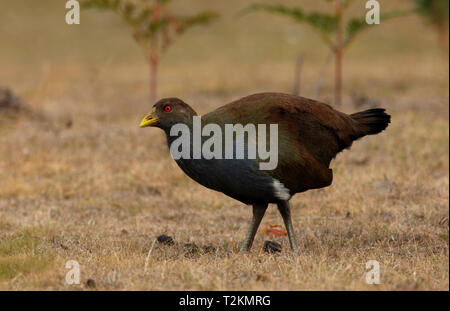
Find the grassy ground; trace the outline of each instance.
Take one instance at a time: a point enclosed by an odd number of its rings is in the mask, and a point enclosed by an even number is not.
[[[64,25],[64,7],[60,2],[2,1],[0,15],[0,85],[14,90],[30,110],[17,113],[0,112],[0,289],[84,289],[89,278],[95,281],[96,289],[141,290],[155,289],[242,290],[357,290],[449,290],[449,191],[448,64],[441,55],[433,33],[416,17],[383,23],[359,40],[345,56],[344,105],[337,108],[348,113],[365,109],[371,105],[354,99],[365,95],[392,114],[392,124],[385,133],[359,141],[333,161],[334,182],[331,187],[298,195],[292,200],[294,224],[300,251],[299,256],[289,252],[286,238],[257,236],[251,254],[239,255],[238,250],[251,216],[251,209],[223,195],[204,188],[187,178],[169,156],[162,132],[156,129],[138,129],[138,122],[149,111],[147,65],[127,32],[113,15],[82,11],[81,26]],[[279,18],[256,13],[246,18],[236,18],[236,12],[251,1],[192,1],[178,1],[187,9],[210,8],[222,11],[224,17],[210,28],[193,30],[178,41],[163,60],[160,78],[160,96],[179,96],[202,114],[241,96],[261,91],[289,92],[292,88],[293,66],[296,56],[303,52],[305,62],[302,77],[302,96],[310,96],[326,53],[325,47],[307,30]],[[365,284],[365,263],[373,259],[381,263],[381,285]],[[80,264],[82,284],[66,285],[67,260],[77,260]],[[268,255],[261,250],[265,239],[278,240],[283,246],[282,254]],[[332,98],[331,68],[319,99],[330,102]],[[262,225],[283,223],[275,208],[271,206]],[[153,243],[159,234],[171,235],[176,242],[172,247]],[[197,244],[201,250],[195,255],[186,254],[183,245],[189,242]],[[214,253],[203,253],[202,248],[210,244],[218,250]],[[318,5],[315,1],[301,1],[311,8]]]

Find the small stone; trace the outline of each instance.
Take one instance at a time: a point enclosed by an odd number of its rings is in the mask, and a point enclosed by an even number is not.
[[[68,119],[67,121],[66,119],[65,126],[67,129],[68,129],[72,127],[73,125],[73,121],[72,119]]]
[[[257,281],[265,282],[269,280],[269,276],[266,274],[257,274],[256,278],[256,282]]]
[[[210,253],[214,253],[216,252],[216,248],[214,246],[208,245],[209,246],[205,246],[204,245],[203,250],[205,254]]]
[[[88,279],[86,282],[86,286],[90,288],[95,288],[96,286],[95,281],[92,279]]]
[[[192,256],[198,253],[198,246],[196,244],[192,243],[186,243],[188,244],[184,244],[185,256],[188,257]]]
[[[264,243],[263,250],[268,253],[274,253],[281,252],[282,246],[282,245],[276,242],[272,241],[265,241]]]
[[[0,87],[0,109],[2,109],[7,110],[5,109],[14,110],[18,110],[21,108],[19,98],[15,96],[11,90],[7,88],[4,88]]]
[[[165,235],[161,235],[157,237],[157,242],[165,245],[173,245],[174,243],[174,239],[173,241],[172,237]]]

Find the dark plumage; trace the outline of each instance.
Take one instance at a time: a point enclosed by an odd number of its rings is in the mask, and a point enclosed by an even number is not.
[[[221,107],[201,117],[202,128],[208,124],[218,124],[224,134],[225,124],[267,124],[278,124],[278,164],[274,170],[260,170],[258,165],[261,161],[258,156],[254,159],[245,158],[241,159],[178,159],[177,164],[188,176],[208,188],[219,191],[246,204],[253,204],[253,219],[241,250],[249,250],[261,220],[269,203],[276,203],[284,220],[292,249],[296,248],[290,213],[289,200],[294,194],[308,190],[329,186],[332,182],[333,174],[329,166],[332,159],[342,150],[350,147],[353,141],[367,135],[377,134],[385,129],[390,122],[390,116],[382,109],[372,109],[349,115],[338,111],[326,104],[306,98],[278,93],[261,93],[248,96]],[[151,126],[160,127],[166,134],[169,147],[179,137],[169,135],[173,125],[183,123],[192,131],[193,125],[193,117],[197,115],[191,107],[176,97],[159,100],[154,106],[154,110],[143,119],[140,127]],[[244,147],[247,155],[249,145],[245,143]],[[194,153],[191,140],[190,154]],[[202,137],[203,143],[209,137]]]

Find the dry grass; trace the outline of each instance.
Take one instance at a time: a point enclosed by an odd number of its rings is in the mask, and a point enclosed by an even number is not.
[[[258,233],[251,255],[239,255],[238,250],[250,219],[251,209],[221,194],[203,188],[186,177],[169,156],[162,132],[155,129],[137,129],[138,120],[148,111],[145,63],[112,16],[103,16],[103,24],[95,22],[89,12],[79,34],[72,28],[47,28],[37,47],[51,46],[44,50],[36,48],[32,57],[29,52],[33,42],[25,50],[11,44],[0,52],[0,82],[18,92],[29,107],[47,118],[32,117],[26,113],[0,119],[0,289],[79,289],[89,277],[94,279],[98,289],[141,290],[155,289],[240,290],[386,290],[449,290],[449,173],[448,72],[435,46],[433,35],[416,19],[408,19],[373,32],[345,56],[345,106],[338,109],[348,112],[365,109],[352,104],[351,93],[366,94],[392,113],[392,124],[385,133],[361,140],[332,163],[335,179],[331,187],[298,195],[292,201],[294,222],[300,251],[298,256],[289,252],[287,238],[276,238],[284,247],[280,255],[269,255],[261,251],[264,237]],[[232,13],[238,1],[220,4],[228,15],[209,31],[196,30],[176,44],[162,64],[160,96],[180,96],[202,113],[247,94],[265,90],[290,91],[294,57],[300,50],[306,54],[303,94],[309,96],[324,55],[324,47],[302,29],[302,41],[294,43],[280,37],[276,29],[290,33],[298,29],[280,19],[266,20],[263,14],[236,21]],[[364,283],[365,263],[373,258],[381,264],[381,285],[368,285]],[[73,259],[80,262],[82,285],[65,285],[65,262]],[[62,18],[50,0],[42,25],[58,25]],[[163,246],[153,242],[160,233],[172,236],[176,243],[172,246]],[[283,223],[275,208],[271,207],[262,223]],[[109,42],[107,52],[96,36],[111,35],[118,33],[116,42]],[[187,257],[183,246],[192,241],[200,247],[199,253]],[[328,79],[320,99],[331,99],[332,86]],[[25,15],[32,14],[18,0],[13,8]],[[216,247],[217,253],[204,253],[201,248],[208,245]],[[82,47],[70,45],[64,35],[72,36]],[[27,35],[30,27],[26,22],[17,31]],[[1,39],[11,41],[15,34],[6,32]],[[15,25],[12,14],[0,20]],[[91,35],[85,29],[93,25],[97,26]],[[244,34],[235,31],[246,24]],[[223,35],[218,39],[213,30]],[[198,51],[200,41],[205,45]]]

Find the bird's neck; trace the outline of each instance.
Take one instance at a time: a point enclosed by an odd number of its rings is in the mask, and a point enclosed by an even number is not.
[[[173,142],[179,139],[185,140],[185,144],[189,145],[190,149],[192,153],[193,139],[194,135],[198,135],[197,131],[201,130],[201,124],[199,130],[198,124],[201,123],[200,118],[199,116],[192,116],[188,121],[174,124],[169,127],[163,129],[165,133],[168,146],[170,148]],[[195,120],[194,121],[194,117],[198,118],[200,119]],[[196,126],[193,124],[196,123]]]

